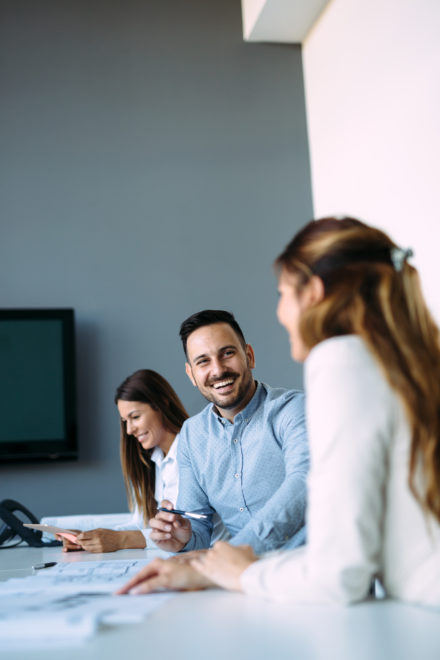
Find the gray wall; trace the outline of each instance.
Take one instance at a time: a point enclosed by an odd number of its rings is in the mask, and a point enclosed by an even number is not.
[[[126,504],[118,457],[118,418],[112,394],[124,377],[142,366],[158,370],[173,384],[191,414],[198,411],[204,402],[185,377],[183,356],[178,337],[178,326],[187,315],[206,307],[233,310],[257,356],[256,376],[272,385],[301,386],[301,370],[290,361],[287,337],[275,319],[276,283],[270,264],[297,228],[312,216],[312,206],[300,46],[249,44],[242,42],[240,0],[213,0],[12,0],[0,3],[0,156],[1,160],[0,193],[0,307],[75,307],[77,324],[78,407],[80,459],[77,463],[0,466],[0,498],[19,498],[39,515],[123,511]]]

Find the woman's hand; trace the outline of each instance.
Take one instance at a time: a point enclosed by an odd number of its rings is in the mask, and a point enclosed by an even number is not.
[[[218,541],[211,550],[193,559],[190,563],[199,573],[216,584],[226,589],[240,591],[242,591],[240,580],[240,576],[248,566],[258,560],[251,547],[246,545],[235,547],[225,542]]]
[[[113,552],[121,549],[134,548],[144,548],[146,544],[143,534],[138,530],[117,531],[109,529],[100,528],[96,529],[77,533],[77,538],[78,546],[63,538],[63,551],[76,550],[83,550],[93,553],[100,553]]]
[[[63,545],[63,552],[74,551],[79,551],[83,549],[79,544],[74,543],[70,540],[63,536],[56,534],[56,538],[58,541],[62,541]],[[76,536],[82,533],[80,530],[70,530]]]
[[[175,591],[188,590],[197,590],[215,586],[211,581],[203,576],[191,566],[191,562],[184,559],[184,555],[180,555],[166,560],[158,558],[154,560],[147,565],[135,576],[120,589],[116,592],[118,595],[131,593],[133,595],[145,594],[157,591],[171,590]]]

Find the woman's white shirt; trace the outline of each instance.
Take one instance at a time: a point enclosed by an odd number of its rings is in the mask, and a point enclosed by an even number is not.
[[[241,583],[245,592],[284,602],[350,603],[367,596],[373,575],[378,575],[390,596],[411,602],[440,605],[440,525],[432,517],[427,519],[408,487],[410,431],[401,402],[386,380],[376,360],[359,337],[352,335],[325,340],[312,350],[305,365],[306,413],[310,446],[311,466],[308,482],[307,545],[297,550],[274,553],[254,563],[242,574]]]
[[[158,504],[165,499],[171,501],[174,507],[176,505],[179,485],[179,473],[177,459],[177,451],[179,435],[177,434],[166,456],[159,447],[155,447],[151,454],[151,459],[155,464],[155,499]],[[126,524],[118,526],[116,530],[125,530],[138,529],[144,536],[147,547],[157,547],[153,540],[150,538],[151,528],[145,526],[142,511],[141,513],[136,504],[131,518]],[[226,540],[231,537],[224,527],[220,517],[214,513],[212,540],[213,543],[218,540]]]
[[[178,434],[176,436],[166,456],[159,447],[155,447],[151,454],[151,459],[155,464],[155,499],[158,504],[165,499],[170,500],[175,507],[177,499],[179,480],[179,476],[177,459]],[[138,529],[144,536],[147,547],[157,547],[150,537],[151,532],[151,528],[145,526],[143,515],[135,503],[135,507],[131,518],[127,523],[116,528],[118,531],[125,530]]]

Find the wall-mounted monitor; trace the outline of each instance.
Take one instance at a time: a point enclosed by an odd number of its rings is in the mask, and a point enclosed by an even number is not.
[[[64,309],[0,309],[0,462],[23,461],[51,461],[77,458],[74,310]]]

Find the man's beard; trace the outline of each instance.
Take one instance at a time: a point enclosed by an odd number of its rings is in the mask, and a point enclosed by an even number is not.
[[[203,396],[217,407],[224,410],[229,410],[237,408],[247,396],[252,385],[253,381],[252,372],[248,369],[243,379],[236,394],[231,393],[232,399],[227,396],[216,396],[215,391],[211,387],[214,383],[219,382],[233,378],[235,383],[235,381],[240,374],[231,371],[227,372],[204,387],[207,391],[202,392]]]

